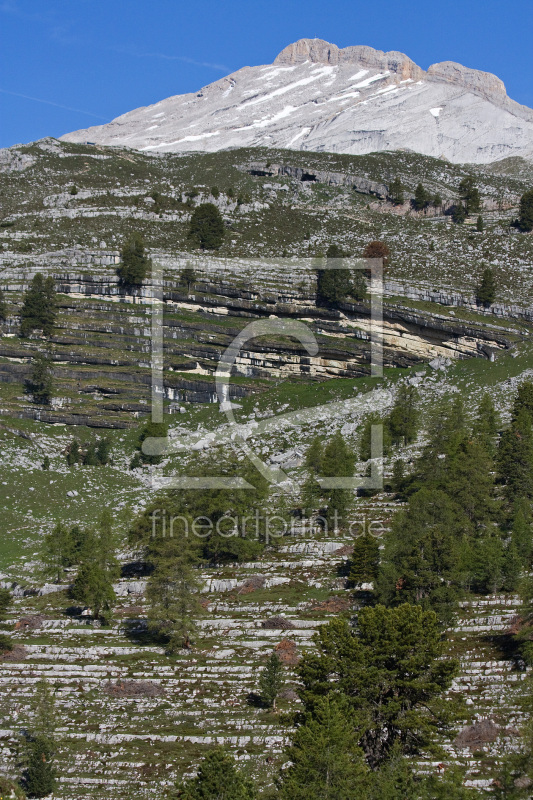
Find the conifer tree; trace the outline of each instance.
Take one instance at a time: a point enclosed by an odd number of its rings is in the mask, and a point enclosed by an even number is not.
[[[476,301],[478,305],[482,305],[486,308],[490,307],[495,302],[496,296],[496,285],[493,270],[489,267],[484,269],[480,283],[476,286]]]
[[[480,233],[484,231],[484,225],[483,216],[479,215],[476,222],[476,228],[477,232],[481,232]]]
[[[400,205],[404,203],[404,195],[403,186],[401,180],[397,175],[393,180],[389,186],[388,196],[391,201],[394,205]]]
[[[452,211],[452,218],[455,224],[464,224],[466,217],[466,213],[465,206],[460,201],[454,205]]]
[[[189,648],[196,631],[196,618],[200,616],[201,608],[198,596],[199,590],[199,580],[193,565],[195,557],[186,539],[166,539],[160,542],[157,556],[153,558],[154,570],[149,579],[146,595],[149,604],[148,613],[149,627],[154,634],[164,640],[169,654],[174,654],[182,648]]]
[[[303,725],[298,728],[287,753],[291,763],[289,767],[281,772],[279,782],[279,795],[282,800],[367,800],[370,780],[370,772],[365,762],[363,752],[358,745],[357,736],[351,721],[351,711],[348,703],[339,698],[328,696],[317,700],[312,713],[308,714]]]
[[[46,405],[51,402],[53,391],[53,384],[52,361],[42,353],[36,353],[32,360],[30,377],[27,383],[27,389],[31,392],[34,403],[39,404]]]
[[[460,181],[459,192],[464,202],[465,213],[468,216],[479,212],[481,208],[481,201],[479,191],[475,185],[473,177],[469,176]]]
[[[415,190],[415,194],[413,202],[413,206],[417,212],[425,209],[429,202],[429,197],[422,183],[419,183]]]
[[[38,735],[30,741],[27,746],[28,750],[28,764],[25,777],[25,787],[29,798],[40,798],[50,796],[57,786],[56,773],[53,762],[53,745],[49,740]]]
[[[363,535],[359,536],[355,539],[353,552],[349,564],[348,582],[353,586],[361,583],[374,581],[377,577],[379,570],[379,544],[378,540],[366,531]]]
[[[196,281],[196,274],[194,270],[188,262],[186,267],[181,271],[180,276],[180,282],[187,286],[187,291],[189,292],[192,284]]]
[[[353,477],[355,461],[355,454],[347,445],[339,429],[325,446],[321,467],[323,477],[336,478]],[[352,490],[338,487],[324,490],[323,495],[326,499],[328,524],[343,524],[352,501]]]
[[[136,232],[124,241],[121,251],[121,261],[118,267],[117,272],[121,284],[126,287],[136,287],[141,285],[145,279],[151,268],[151,262],[145,251],[145,246],[143,238],[140,233]]]
[[[49,336],[52,332],[55,323],[56,313],[56,296],[53,278],[49,276],[45,279],[42,273],[37,273],[32,280],[29,288],[25,293],[20,316],[21,320],[20,331],[21,336],[25,337],[34,330],[41,330],[45,336]]]
[[[419,416],[417,408],[418,393],[413,386],[406,384],[402,384],[399,388],[394,405],[387,419],[387,423],[390,433],[391,440],[395,444],[409,444],[415,440],[418,430],[418,420]]]
[[[276,700],[282,689],[284,684],[283,666],[279,657],[275,651],[270,656],[265,667],[263,669],[259,681],[259,693],[262,703],[268,708],[276,709]]]
[[[495,451],[495,438],[498,432],[500,423],[500,419],[493,402],[489,394],[485,393],[481,399],[473,426],[473,433],[488,454],[494,455]]]
[[[498,463],[500,478],[505,485],[505,492],[508,503],[512,506],[519,497],[533,498],[533,433],[530,414],[525,406],[519,406],[520,410],[516,412],[511,425],[501,436],[498,452]]]
[[[320,474],[323,456],[323,440],[321,436],[315,436],[313,439],[307,450],[305,458],[305,467],[310,471]]]
[[[256,800],[257,792],[252,781],[243,775],[242,771],[238,768],[232,755],[228,753],[221,747],[214,747],[207,755],[201,763],[196,777],[178,786],[178,797],[182,800]]]
[[[0,287],[0,321],[6,321],[8,314],[8,309],[6,304],[4,291]]]
[[[202,249],[217,250],[221,247],[224,241],[225,233],[224,221],[217,206],[211,203],[204,203],[199,205],[195,208],[191,217],[189,231],[189,238],[194,244]]]
[[[70,590],[71,597],[91,609],[93,619],[108,623],[112,613],[112,609],[116,596],[108,573],[97,563],[88,562],[81,565],[75,580]]]
[[[44,576],[59,583],[64,574],[66,568],[70,567],[74,562],[73,542],[69,531],[63,523],[57,522],[53,529],[43,536],[40,558],[42,565],[42,571]]]
[[[515,420],[520,411],[524,410],[529,416],[533,425],[533,382],[529,380],[523,380],[518,387],[516,396],[513,403],[512,412],[512,419]]]
[[[518,224],[519,229],[524,232],[529,232],[533,230],[533,189],[532,189],[525,192],[522,196],[520,202]]]

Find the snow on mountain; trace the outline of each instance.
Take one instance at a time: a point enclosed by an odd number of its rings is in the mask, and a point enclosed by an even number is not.
[[[425,72],[401,52],[381,52],[362,45],[341,49],[320,39],[302,39],[284,49],[270,66],[245,67],[195,93],[170,97],[153,105],[128,112],[107,124],[73,132],[62,137],[64,141],[123,146],[150,152],[215,151],[234,147],[257,146],[358,154],[386,150],[409,150],[458,162],[489,163],[512,155],[533,159],[533,111],[508,98],[504,84],[496,76],[449,62],[434,64]]]

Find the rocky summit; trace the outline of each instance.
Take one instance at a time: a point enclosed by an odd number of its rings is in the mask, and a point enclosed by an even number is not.
[[[65,141],[129,147],[149,152],[217,151],[237,147],[271,147],[352,154],[406,150],[459,163],[490,163],[513,155],[533,159],[533,110],[508,98],[503,82],[492,74],[470,69],[450,61],[434,64],[425,71],[401,52],[383,52],[364,45],[340,48],[320,39],[302,39],[286,47],[270,65],[245,67],[193,93],[171,97],[152,105],[126,113],[107,124],[73,132],[62,137]]]

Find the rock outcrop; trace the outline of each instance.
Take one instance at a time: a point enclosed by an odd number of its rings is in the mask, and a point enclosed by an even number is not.
[[[179,95],[123,115],[107,124],[64,135],[66,141],[122,146],[152,152],[216,151],[236,147],[264,147],[357,154],[379,151],[409,150],[455,162],[486,163],[515,155],[533,160],[533,111],[508,98],[503,82],[495,76],[448,61],[433,65],[425,72],[402,52],[385,52],[366,46],[338,47],[321,39],[302,39],[286,47],[270,65],[243,68],[191,94]]]

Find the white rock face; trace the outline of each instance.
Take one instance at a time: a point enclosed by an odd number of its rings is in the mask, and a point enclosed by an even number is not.
[[[358,154],[387,150],[408,150],[457,162],[489,163],[512,155],[533,159],[533,110],[508,99],[504,85],[496,76],[449,62],[434,64],[425,72],[402,53],[379,51],[362,45],[341,49],[320,39],[302,39],[282,50],[272,65],[243,68],[193,94],[179,95],[120,116],[108,124],[70,133],[61,138],[66,141],[125,146],[150,152],[216,151],[233,147],[258,146]]]

